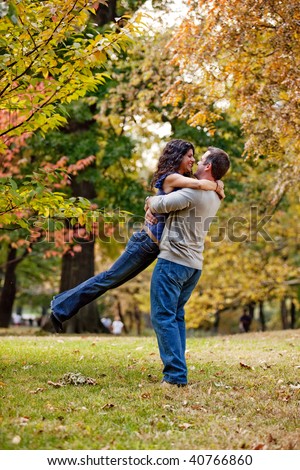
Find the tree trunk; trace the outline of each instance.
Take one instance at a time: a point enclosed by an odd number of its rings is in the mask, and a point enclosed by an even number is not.
[[[248,304],[248,308],[249,314],[252,320],[253,320],[254,316],[255,302],[251,302]]]
[[[16,287],[17,280],[16,275],[16,269],[18,265],[29,253],[32,245],[25,249],[22,255],[17,257],[17,249],[9,245],[8,250],[4,283],[1,291],[0,304],[0,327],[4,328],[8,328],[10,324],[12,315],[13,306],[17,290]]]
[[[4,328],[8,328],[11,321],[12,311],[16,293],[16,276],[15,272],[17,265],[16,261],[17,257],[17,249],[10,245],[8,250],[7,261],[4,283],[2,288],[0,302],[0,327]]]
[[[284,329],[288,329],[288,312],[286,302],[286,298],[283,298],[281,301],[281,309],[280,307],[281,312],[282,328]]]
[[[263,301],[260,301],[259,304],[259,317],[261,325],[261,329],[262,331],[266,331],[266,323],[264,313],[263,305]]]
[[[103,26],[108,23],[115,20],[116,16],[117,16],[116,9],[117,0],[109,0],[108,4],[106,7],[104,4],[100,4],[98,8],[97,7],[96,15],[92,15],[93,22],[97,22],[98,26]]]
[[[94,240],[85,241],[80,245],[82,249],[81,253],[75,252],[73,257],[69,251],[63,256],[60,288],[60,292],[70,289],[94,275]],[[97,308],[96,302],[94,301],[84,307],[72,318],[64,324],[64,330],[68,333],[101,332],[102,330],[100,319]],[[116,0],[108,1],[108,6],[100,4],[97,9],[96,15],[92,15],[92,20],[100,26],[102,26],[111,21],[116,17]],[[75,178],[72,181],[72,192],[75,197],[81,196],[91,200],[97,196],[93,182],[85,180],[79,180]],[[75,129],[78,133],[82,127],[76,121]],[[72,123],[69,123],[69,127],[73,132]]]
[[[83,281],[94,275],[94,242],[82,244],[82,253],[75,253],[74,258],[67,253],[63,256],[61,279],[61,292],[71,288]],[[81,309],[79,314],[75,315],[72,319],[65,323],[66,331],[72,333],[81,333],[85,331],[93,332],[97,332],[101,331],[101,324],[95,302],[92,302]],[[102,26],[114,20],[117,16],[117,0],[108,0],[107,5],[101,4],[97,7],[96,15],[91,15],[92,19],[98,26]],[[72,192],[74,197],[81,196],[91,200],[97,196],[93,182],[75,179],[72,180]],[[86,123],[80,124],[76,121],[75,129],[69,122],[69,130],[80,132],[81,126],[85,127]],[[96,133],[94,138],[97,139]]]
[[[82,238],[76,235],[76,241],[81,248],[81,252],[74,252],[70,250],[64,254],[62,261],[62,266],[60,288],[60,292],[70,289],[91,277],[95,275],[94,260],[94,248],[95,242],[93,238],[89,239],[88,237]],[[101,332],[101,324],[96,302],[94,301],[79,310],[79,313],[73,317],[64,324],[64,330],[68,333]],[[96,197],[96,192],[93,183],[85,180],[77,181],[75,177],[72,181],[72,192],[75,197],[81,196],[86,198],[91,199]]]
[[[141,312],[136,304],[134,307],[134,315],[136,323],[137,331],[137,335],[140,336],[142,332],[141,329],[142,326],[141,321]]]
[[[123,314],[120,300],[117,301],[117,306],[118,316],[119,316],[121,320],[124,325],[124,332],[128,334],[129,332],[127,327],[125,323],[124,315]]]
[[[130,310],[129,309],[126,313],[127,318],[129,319],[128,330],[130,333],[133,329],[134,323],[134,315],[132,311]]]
[[[218,309],[215,313],[214,317],[213,332],[214,334],[218,334],[218,330],[220,321],[220,312]]]
[[[72,288],[91,277],[94,276],[94,240],[90,240],[90,241],[77,239],[81,248],[81,252],[73,252],[69,251],[63,256],[62,265],[62,271],[60,289],[61,292]],[[79,310],[78,314],[73,317],[64,324],[65,331],[68,333],[101,332],[101,326],[96,301],[93,301]]]
[[[296,324],[296,306],[293,300],[291,302],[290,314],[291,318],[291,328],[294,329]]]

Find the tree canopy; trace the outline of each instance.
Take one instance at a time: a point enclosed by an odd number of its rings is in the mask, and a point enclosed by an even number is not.
[[[1,191],[3,195],[0,214],[2,224],[26,226],[26,219],[18,216],[21,209],[43,215],[55,212],[54,207],[58,208],[67,215],[69,210],[75,214],[82,211],[82,201],[77,201],[77,208],[74,200],[68,199],[62,194],[50,190],[59,173],[46,177],[37,175],[38,170],[18,187],[19,183],[12,179],[20,173],[23,165],[19,158],[28,138],[38,132],[44,136],[49,130],[67,123],[67,104],[77,100],[104,83],[108,76],[104,66],[109,58],[118,54],[126,48],[138,31],[139,17],[135,17],[135,24],[125,17],[121,27],[106,30],[102,33],[88,21],[100,4],[107,5],[107,1],[74,0],[70,2],[59,0],[44,2],[24,0],[17,2],[12,1],[1,3],[0,18],[0,52],[1,56],[0,73],[0,133]]]
[[[32,2],[22,0],[0,3],[0,52],[3,59],[0,66],[0,115],[2,147],[0,177],[0,223],[2,247],[1,257],[3,269],[18,263],[21,282],[24,287],[22,265],[29,270],[36,256],[46,262],[50,255],[56,284],[59,276],[59,267],[53,256],[70,254],[83,280],[90,276],[81,264],[89,259],[84,250],[86,231],[104,240],[96,248],[96,261],[102,270],[106,253],[114,259],[126,239],[117,233],[114,216],[94,227],[94,209],[101,220],[101,209],[127,209],[135,214],[130,223],[142,220],[145,193],[149,190],[147,183],[152,167],[147,169],[142,157],[149,151],[148,162],[153,157],[154,164],[165,139],[153,133],[152,128],[167,124],[169,131],[167,138],[180,138],[194,142],[197,158],[211,145],[222,148],[229,153],[233,165],[225,179],[226,197],[218,214],[218,223],[212,225],[205,249],[205,266],[202,278],[187,307],[188,326],[197,327],[224,311],[270,300],[296,299],[295,285],[300,279],[298,223],[299,205],[297,190],[299,178],[299,82],[298,78],[299,52],[299,6],[297,2],[249,1],[189,1],[190,10],[179,27],[157,29],[150,27],[145,37],[138,36],[141,18],[139,12],[130,22],[126,14],[145,2],[141,0],[126,2],[110,2],[106,11],[105,2],[71,1]],[[132,286],[125,286],[119,293],[133,301],[140,311],[148,311],[149,307],[144,293],[149,287],[149,271]],[[56,246],[39,243],[46,230],[55,236]],[[169,1],[160,2],[152,0],[161,13]],[[45,279],[41,262],[41,274],[33,269],[34,279]],[[111,23],[117,9],[124,17]],[[124,218],[120,223],[120,234],[125,232]],[[72,286],[81,281],[75,275]],[[72,279],[68,271],[64,279]]]
[[[191,126],[204,126],[213,134],[215,120],[220,119],[222,109],[237,116],[240,121],[246,137],[245,152],[256,156],[264,155],[274,162],[281,161],[284,166],[281,172],[281,185],[285,185],[287,180],[299,181],[300,122],[299,115],[299,95],[300,89],[298,73],[300,62],[300,6],[298,0],[274,2],[273,0],[235,0],[228,2],[224,0],[191,0],[189,13],[175,33],[169,45],[173,53],[172,63],[178,67],[180,71],[177,80],[165,91],[165,101],[178,107],[180,116],[187,119]]]
[[[106,31],[102,34],[88,23],[89,16],[96,13],[95,8],[100,4],[107,4],[104,0],[93,1],[89,0],[74,0],[70,1],[56,0],[49,2],[23,0],[19,2],[9,1],[6,8],[2,4],[0,27],[0,48],[1,53],[0,78],[0,108],[8,112],[2,118],[1,141],[3,150],[10,137],[38,130],[45,132],[66,122],[63,105],[84,96],[88,91],[93,90],[107,79],[105,64],[109,56],[117,54],[126,47],[137,30],[138,17],[135,26],[129,21],[121,28]]]

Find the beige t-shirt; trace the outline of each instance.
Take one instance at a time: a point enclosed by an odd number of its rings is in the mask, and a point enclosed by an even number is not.
[[[167,195],[152,197],[150,201],[151,211],[159,213],[170,213],[167,219],[160,244],[160,253],[158,257],[164,259],[186,266],[202,270],[203,260],[204,240],[210,225],[216,214],[220,206],[220,200],[215,191],[194,190],[186,188],[171,193]]]

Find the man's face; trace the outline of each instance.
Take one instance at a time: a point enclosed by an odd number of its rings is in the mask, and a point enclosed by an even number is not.
[[[190,149],[184,156],[181,162],[179,169],[179,173],[183,174],[192,172],[192,168],[195,162],[194,153],[192,149]]]
[[[206,158],[209,156],[210,152],[208,151],[206,152],[205,152],[197,164],[197,170],[195,174],[197,177],[198,178],[204,178],[208,168],[209,167],[207,166],[211,164],[206,163]]]

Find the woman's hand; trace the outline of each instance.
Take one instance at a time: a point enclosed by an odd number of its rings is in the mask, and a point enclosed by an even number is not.
[[[148,210],[150,206],[149,207],[149,202],[150,196],[149,196],[147,197],[146,197],[144,205],[144,211],[147,212],[147,210]]]
[[[224,188],[224,184],[221,180],[217,180],[216,182],[217,184],[216,191],[220,198],[220,199],[224,199],[225,197]]]
[[[145,217],[145,221],[151,225],[154,225],[158,223],[156,222],[158,222],[156,218],[152,213],[149,207],[146,211]]]

